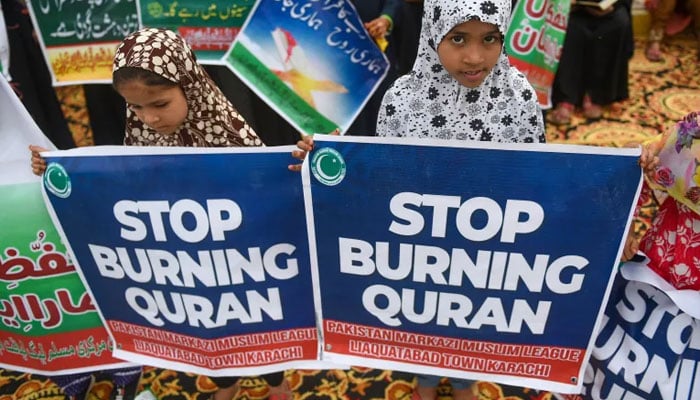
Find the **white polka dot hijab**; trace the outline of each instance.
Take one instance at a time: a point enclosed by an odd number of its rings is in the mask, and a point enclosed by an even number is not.
[[[439,43],[453,27],[472,19],[496,25],[505,37],[509,21],[511,0],[426,0],[425,5],[417,58],[411,72],[399,78],[385,94],[379,113],[377,128],[378,136],[390,136],[510,142],[544,142],[544,124],[535,93],[523,74],[512,67],[503,51],[497,63],[478,88],[467,88],[451,77],[441,64],[436,50]]]
[[[262,146],[261,140],[198,63],[194,54],[182,37],[171,31],[162,29],[146,28],[135,32],[126,37],[117,49],[113,64],[113,71],[126,67],[135,67],[145,69],[180,85],[185,95],[188,108],[187,118],[179,130],[172,134],[160,134],[138,119],[135,113],[127,108],[126,119],[126,129],[124,143],[128,145],[158,146],[219,147],[254,146]]]

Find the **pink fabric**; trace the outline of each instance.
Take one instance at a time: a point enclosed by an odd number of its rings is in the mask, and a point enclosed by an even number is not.
[[[646,192],[649,188],[665,192],[668,196],[659,208],[657,215],[650,228],[640,242],[640,250],[644,252],[650,260],[649,266],[657,273],[677,289],[687,289],[700,290],[700,114],[691,112],[649,145],[658,148],[659,164],[654,172],[653,176],[648,176]]]

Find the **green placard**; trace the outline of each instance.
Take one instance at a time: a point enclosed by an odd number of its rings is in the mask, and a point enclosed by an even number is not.
[[[83,284],[72,263],[43,203],[39,183],[4,185],[0,199],[0,250],[0,316],[4,322],[0,326],[0,332],[11,334],[34,337],[75,331],[82,329],[101,327],[102,323]]]
[[[59,1],[35,0],[27,2],[32,10],[42,36],[44,45],[48,47],[75,44],[120,41],[131,32],[136,31],[139,27],[136,4],[134,0],[126,0],[98,1],[94,0],[74,1]]]
[[[207,1],[197,0],[165,1],[157,0],[139,0],[138,3],[140,12],[141,24],[146,27],[166,28],[178,32],[185,39],[195,52],[200,61],[220,60],[232,44],[245,21],[251,9],[255,5],[255,0],[211,0]]]
[[[551,87],[555,76],[564,42],[571,4],[570,0],[522,0],[517,2],[505,41],[505,49],[513,65],[525,74],[538,95],[538,101],[543,108],[549,108],[551,104]]]

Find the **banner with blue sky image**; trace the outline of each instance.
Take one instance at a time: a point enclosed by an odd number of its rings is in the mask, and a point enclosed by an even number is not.
[[[379,49],[366,31],[355,9],[349,1],[275,0],[259,0],[225,59],[227,64],[248,86],[297,129],[307,134],[332,132],[338,126],[343,132],[347,129],[386,74],[389,66],[387,58]]]

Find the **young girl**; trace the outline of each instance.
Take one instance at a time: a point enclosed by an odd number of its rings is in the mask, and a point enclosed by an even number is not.
[[[377,130],[378,136],[415,137],[506,142],[545,142],[544,125],[534,91],[522,73],[511,66],[503,49],[503,39],[509,22],[510,2],[506,0],[429,0],[425,4],[417,59],[410,73],[397,79],[385,95],[380,109]],[[313,136],[306,136],[297,143],[298,149],[291,154],[302,161],[313,148]],[[301,163],[288,166],[292,170],[300,171]]]
[[[148,28],[133,33],[125,38],[117,49],[113,65],[113,87],[127,102],[125,145],[148,146],[225,147],[250,146],[263,146],[262,141],[241,116],[198,63],[194,54],[182,37],[171,31],[162,29]],[[283,372],[264,376],[270,385],[270,398],[291,399],[291,394]],[[212,398],[230,400],[237,390],[238,378],[211,378],[221,388]],[[32,170],[39,176],[46,168],[46,163],[39,153],[46,150],[36,146],[29,146],[32,153]]]
[[[425,3],[417,58],[411,72],[395,81],[384,97],[379,113],[377,132],[379,136],[411,137],[529,143],[545,141],[544,124],[534,91],[522,73],[510,65],[503,46],[510,16],[511,0],[427,0]],[[436,398],[439,377],[420,375],[418,379],[418,386],[413,399],[431,400]],[[453,398],[457,400],[472,399],[472,390],[478,390],[472,381],[452,379]],[[291,154],[302,161],[308,152],[313,150],[313,138],[309,135],[297,143],[298,149]],[[300,170],[301,164],[288,166],[293,170]]]
[[[503,49],[504,36],[508,26],[510,13],[510,0],[431,0],[426,0],[417,59],[411,72],[398,79],[385,95],[379,116],[377,130],[379,136],[418,137],[505,142],[544,142],[544,127],[534,91],[522,73],[511,66]]]

